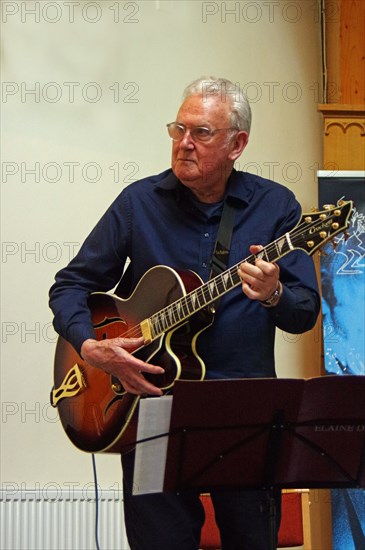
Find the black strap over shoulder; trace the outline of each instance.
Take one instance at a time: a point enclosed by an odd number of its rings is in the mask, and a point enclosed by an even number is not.
[[[226,200],[224,204],[220,224],[218,230],[215,246],[212,258],[212,266],[210,276],[212,278],[218,275],[227,269],[231,240],[235,217],[236,210],[233,205]]]

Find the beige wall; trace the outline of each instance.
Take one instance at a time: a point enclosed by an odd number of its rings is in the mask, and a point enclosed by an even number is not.
[[[2,2],[2,7],[2,242],[2,367],[1,482],[19,487],[66,487],[71,482],[83,486],[92,480],[91,458],[71,447],[47,401],[51,386],[55,336],[47,303],[47,293],[55,272],[66,263],[111,201],[128,182],[169,167],[170,143],[163,125],[174,119],[184,85],[198,76],[209,74],[228,77],[244,86],[253,105],[253,129],[250,143],[237,166],[284,183],[295,192],[305,211],[318,203],[315,173],[321,162],[321,121],[316,104],[321,101],[320,33],[316,3],[302,0],[222,2],[180,1],[145,1],[117,2],[80,0],[76,2]],[[277,368],[281,376],[313,376],[320,372],[320,335],[318,329],[300,337],[277,333]],[[100,484],[108,488],[120,485],[119,457],[102,455],[97,459]]]

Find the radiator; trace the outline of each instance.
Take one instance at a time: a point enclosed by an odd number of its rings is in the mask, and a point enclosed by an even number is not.
[[[95,499],[90,498],[81,490],[64,491],[58,490],[53,491],[47,490],[45,497],[36,490],[29,489],[20,491],[0,491],[0,550],[92,550],[96,548],[95,539]],[[129,550],[124,527],[123,514],[123,500],[120,492],[101,490],[99,497],[99,513],[98,530],[100,550]]]

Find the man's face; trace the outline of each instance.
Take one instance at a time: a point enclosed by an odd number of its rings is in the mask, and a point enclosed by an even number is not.
[[[243,132],[229,132],[225,130],[217,132],[208,142],[201,142],[193,140],[188,130],[198,125],[212,129],[231,128],[230,113],[230,101],[222,101],[218,95],[205,98],[200,95],[194,95],[187,98],[182,105],[177,114],[176,122],[185,126],[187,131],[181,141],[173,141],[172,152],[172,169],[177,178],[197,196],[202,202],[213,202],[220,199],[224,194],[225,186],[235,160],[239,156],[247,142],[247,133]],[[237,145],[237,135],[241,136],[240,141],[244,140],[243,147]]]

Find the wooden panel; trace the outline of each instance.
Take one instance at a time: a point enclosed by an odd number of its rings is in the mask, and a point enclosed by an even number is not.
[[[365,58],[364,54],[365,50],[365,0],[342,0],[341,6],[340,29],[340,38],[341,48],[340,55],[341,103],[358,104],[364,104],[365,100]]]
[[[358,104],[364,105],[365,99],[365,0],[325,0],[324,24],[325,44],[325,55],[327,75],[327,82],[326,99],[327,103]]]
[[[323,169],[330,170],[365,170],[365,109],[357,105],[340,105],[326,104],[319,106],[319,110],[322,111],[324,118],[324,150]]]

